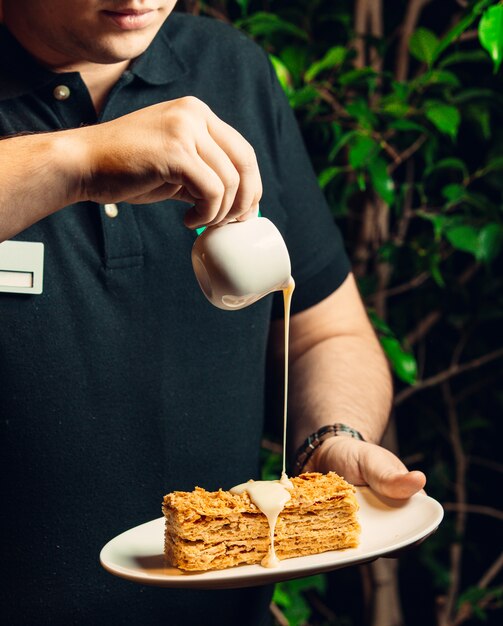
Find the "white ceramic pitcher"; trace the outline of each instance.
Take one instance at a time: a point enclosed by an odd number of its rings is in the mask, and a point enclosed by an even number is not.
[[[282,235],[274,224],[266,217],[254,217],[241,222],[231,222],[221,226],[208,227],[195,241],[192,251],[192,263],[196,277],[203,292],[209,301],[218,308],[229,310],[236,310],[248,306],[271,292],[284,289],[288,286],[291,278],[291,265],[288,251]]]

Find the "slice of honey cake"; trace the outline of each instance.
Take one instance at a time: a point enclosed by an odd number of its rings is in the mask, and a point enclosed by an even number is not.
[[[163,512],[166,520],[165,535],[165,555],[171,565],[187,571],[201,571],[213,569],[222,569],[239,565],[260,563],[267,554],[270,546],[270,533],[267,518],[252,502],[247,492],[238,495],[227,491],[208,492],[196,486],[194,492],[174,492],[164,497]],[[278,517],[274,534],[275,551],[279,559],[283,559],[358,546],[360,528],[356,515],[358,508],[354,487],[334,472],[326,474],[306,473],[292,479],[291,497]]]

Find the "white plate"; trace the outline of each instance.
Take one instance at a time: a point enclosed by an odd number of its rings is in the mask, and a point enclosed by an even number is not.
[[[166,567],[163,560],[164,528],[164,517],[143,524],[120,534],[105,545],[100,554],[101,565],[110,573],[139,583],[163,587],[212,589],[245,587],[272,583],[284,580],[312,575],[368,561],[396,551],[420,541],[436,530],[443,517],[443,509],[436,500],[420,492],[407,501],[390,500],[379,497],[367,487],[361,487],[356,489],[360,506],[359,519],[362,529],[360,545],[356,548],[282,560],[278,568],[267,569],[259,565],[245,565],[223,570],[195,573],[186,573],[174,568]]]

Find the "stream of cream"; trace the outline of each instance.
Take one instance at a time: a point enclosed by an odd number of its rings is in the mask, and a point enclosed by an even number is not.
[[[288,286],[283,290],[284,306],[284,322],[285,326],[284,337],[284,394],[283,417],[283,461],[281,479],[274,481],[249,481],[233,487],[230,491],[236,494],[242,494],[245,490],[254,504],[266,517],[268,522],[270,539],[268,552],[261,563],[265,567],[276,567],[280,562],[275,552],[274,537],[277,520],[279,515],[291,497],[290,491],[294,486],[288,478],[286,472],[286,448],[287,426],[288,382],[288,363],[290,318],[291,298],[296,284],[291,277]]]

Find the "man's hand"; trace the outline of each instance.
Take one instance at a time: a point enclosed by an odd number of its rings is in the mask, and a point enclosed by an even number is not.
[[[13,236],[54,212],[70,204],[85,200],[107,203],[126,201],[133,203],[146,203],[169,199],[178,199],[192,204],[185,214],[185,223],[189,228],[226,222],[235,219],[242,220],[257,212],[262,192],[262,185],[255,153],[250,144],[236,131],[217,117],[205,104],[192,96],[151,106],[109,122],[70,130],[11,137],[0,140],[0,242]]]
[[[317,471],[325,473],[331,470],[336,472],[342,476],[349,482],[356,485],[367,485],[379,494],[390,498],[401,499],[409,498],[423,488],[426,482],[425,475],[419,471],[413,471],[409,472],[405,466],[396,456],[386,449],[374,444],[360,441],[349,437],[337,436],[326,440],[314,453],[307,463],[304,471]]]
[[[185,214],[185,223],[189,228],[220,223],[234,219],[240,220],[257,211],[262,189],[257,161],[253,148],[238,132],[218,118],[205,103],[193,97],[185,97],[148,107],[112,121],[76,131],[74,137],[84,143],[86,156],[81,188],[86,199],[102,203],[125,201],[133,203],[148,203],[170,198],[185,201],[193,205]]]

